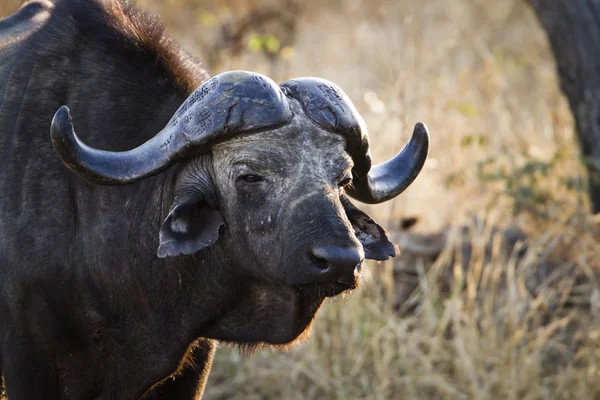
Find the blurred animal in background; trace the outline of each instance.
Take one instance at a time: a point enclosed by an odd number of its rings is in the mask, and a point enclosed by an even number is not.
[[[381,293],[399,314],[412,313],[422,305],[421,289],[439,291],[439,298],[447,298],[457,286],[462,291],[467,280],[476,285],[505,284],[510,281],[507,277],[510,272],[523,278],[521,289],[532,298],[539,296],[543,290],[555,287],[555,292],[564,292],[563,305],[591,307],[590,298],[598,278],[594,265],[587,273],[577,265],[563,260],[570,247],[569,242],[560,244],[555,238],[550,241],[542,239],[533,240],[525,231],[514,225],[502,226],[490,223],[483,218],[473,215],[467,223],[449,225],[440,231],[431,233],[419,233],[411,231],[418,221],[415,217],[402,218],[396,225],[390,228],[390,237],[399,247],[400,255],[389,261],[392,265],[392,286],[386,290],[383,286]],[[592,217],[589,221],[579,221],[575,223],[598,230],[598,222]],[[566,276],[572,287],[565,286]],[[478,293],[485,293],[485,289],[479,288]]]
[[[400,153],[383,164],[372,165],[368,131],[348,96],[332,82],[317,78],[297,78],[278,85],[265,75],[246,71],[227,71],[211,78],[201,64],[166,35],[162,23],[124,0],[39,0],[26,3],[17,13],[0,22],[0,342],[0,365],[9,399],[192,399],[202,396],[217,341],[239,344],[248,350],[263,346],[289,346],[305,338],[324,299],[357,288],[364,259],[385,260],[397,253],[385,229],[351,203],[350,197],[371,205],[391,200],[405,190],[420,173],[428,153],[429,137],[425,125],[417,123],[410,141]]]
[[[470,223],[456,226],[448,226],[439,232],[429,233],[421,233],[411,232],[411,228],[418,223],[418,219],[414,217],[404,218],[399,222],[397,227],[391,228],[391,239],[398,244],[400,255],[393,260],[393,280],[394,286],[392,304],[395,309],[412,310],[419,303],[410,301],[411,296],[419,286],[419,268],[424,273],[428,273],[434,265],[445,274],[444,282],[451,282],[451,277],[455,274],[454,266],[461,268],[463,276],[477,264],[486,266],[492,260],[502,260],[507,263],[512,259],[517,263],[524,258],[527,253],[527,234],[516,226],[501,227],[487,224],[479,217],[473,216]],[[544,276],[539,277],[541,281],[548,276],[548,265],[540,265],[540,271]],[[447,285],[444,290],[450,290]]]

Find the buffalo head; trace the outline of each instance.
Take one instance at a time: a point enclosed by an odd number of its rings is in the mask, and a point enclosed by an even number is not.
[[[54,148],[64,163],[82,178],[98,184],[125,185],[159,173],[176,164],[172,204],[158,235],[158,256],[162,258],[181,256],[202,257],[202,263],[208,258],[211,266],[247,282],[249,304],[237,312],[246,315],[256,313],[257,317],[245,331],[245,340],[287,343],[306,330],[324,298],[357,287],[363,259],[385,260],[397,254],[384,229],[350,202],[349,197],[371,204],[384,202],[396,196],[409,186],[421,170],[428,152],[428,133],[424,124],[417,124],[411,139],[402,152],[384,164],[372,165],[367,131],[364,122],[345,93],[330,81],[314,78],[293,79],[279,86],[263,75],[242,71],[232,71],[215,76],[192,93],[162,130],[147,142],[130,151],[114,152],[95,149],[85,144],[76,136],[68,109],[62,106],[52,121],[51,137]],[[239,340],[232,328],[241,319],[234,311],[211,335],[226,340]],[[254,310],[266,308],[275,323],[270,330],[259,329],[264,315]]]

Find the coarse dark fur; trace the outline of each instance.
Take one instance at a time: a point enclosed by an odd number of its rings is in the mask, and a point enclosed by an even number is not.
[[[165,35],[162,23],[121,0],[59,0],[54,4],[39,0],[26,5],[16,14],[0,23],[0,373],[4,372],[8,399],[189,399],[201,397],[211,365],[215,340],[248,346],[287,345],[306,336],[314,317],[324,298],[354,287],[355,283],[302,285],[304,267],[315,261],[306,259],[307,250],[319,244],[349,247],[363,255],[361,243],[373,252],[383,252],[389,244],[382,228],[364,214],[351,206],[339,188],[351,165],[342,139],[302,120],[274,132],[265,132],[219,144],[211,153],[183,161],[160,174],[126,186],[111,187],[89,184],[64,167],[51,146],[48,131],[55,110],[67,103],[82,140],[102,150],[128,150],[151,138],[162,128],[190,93],[210,76],[200,63]],[[158,234],[165,216],[181,205],[180,222],[193,224],[202,209],[225,221],[212,227],[219,236],[217,243],[194,254],[165,258],[157,258]],[[239,179],[250,174],[261,174],[265,180],[249,183]]]

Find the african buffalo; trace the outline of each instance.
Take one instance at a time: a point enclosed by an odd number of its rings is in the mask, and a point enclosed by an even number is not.
[[[332,82],[316,78],[294,79],[279,85],[261,74],[234,70],[210,77],[201,64],[165,35],[162,23],[123,0],[35,0],[0,23],[0,365],[9,399],[189,399],[201,397],[212,362],[215,340],[248,346],[289,345],[306,336],[323,299],[357,287],[364,258],[384,261],[397,252],[386,231],[349,201],[348,196],[373,205],[396,197],[416,178],[428,154],[428,132],[422,123],[417,124],[409,144],[391,160],[371,167],[368,132],[348,96]]]
[[[468,223],[445,226],[443,230],[433,233],[411,233],[411,229],[419,220],[413,217],[402,219],[395,230],[391,230],[390,237],[397,245],[401,254],[394,261],[393,277],[395,289],[392,303],[396,311],[405,308],[411,311],[413,304],[407,304],[410,297],[419,286],[418,270],[420,266],[426,273],[435,262],[444,272],[444,282],[450,282],[455,273],[454,266],[461,266],[465,275],[474,268],[474,263],[490,264],[495,257],[495,262],[507,262],[512,258],[519,261],[523,259],[527,253],[528,248],[527,243],[528,238],[525,232],[515,226],[502,227],[490,224],[474,215]],[[540,269],[543,270],[548,265],[540,263]],[[445,257],[441,257],[445,251],[449,251]],[[541,270],[538,276],[545,277]],[[449,290],[449,286],[443,288]]]

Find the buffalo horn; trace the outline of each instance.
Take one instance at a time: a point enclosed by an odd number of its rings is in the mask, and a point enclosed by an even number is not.
[[[404,191],[416,178],[420,172],[427,158],[429,143],[429,135],[426,125],[420,122],[415,125],[411,139],[405,146],[402,151],[388,161],[372,166],[366,175],[363,171],[354,171],[353,185],[347,191],[350,196],[364,203],[376,204],[390,200]]]
[[[57,154],[68,167],[81,177],[95,183],[109,185],[118,185],[127,184],[158,173],[184,157],[207,150],[209,144],[240,134],[250,133],[280,126],[288,122],[294,116],[283,93],[277,84],[264,75],[245,71],[229,71],[216,76],[204,83],[186,99],[162,131],[135,149],[120,152],[95,149],[82,142],[75,133],[69,109],[64,105],[56,112],[51,125],[51,140]]]
[[[364,203],[376,204],[390,200],[405,190],[414,180],[420,172],[428,155],[429,135],[426,126],[422,123],[417,123],[410,141],[400,153],[386,162],[371,167],[371,154],[368,134],[364,121],[347,95],[336,84],[321,78],[307,77],[294,79],[286,82],[281,85],[290,97],[297,99],[301,104],[306,114],[317,124],[329,131],[338,133],[346,138],[347,150],[354,162],[353,175],[353,185],[347,189],[348,195]]]

